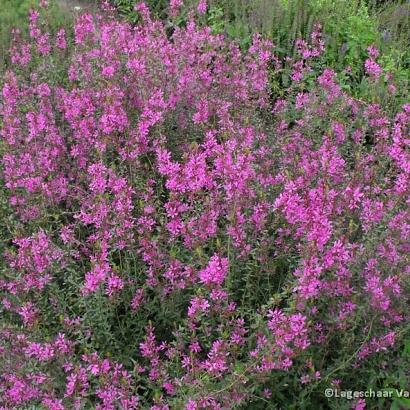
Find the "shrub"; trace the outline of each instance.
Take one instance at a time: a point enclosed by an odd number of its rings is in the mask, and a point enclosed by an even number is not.
[[[5,250],[0,283],[2,305],[0,405],[12,408],[34,405],[44,408],[150,409],[303,408],[342,408],[322,395],[325,387],[365,389],[369,380],[373,389],[398,387],[408,359],[409,233],[409,144],[410,104],[392,107],[356,100],[339,86],[337,73],[327,68],[317,72],[324,45],[318,25],[309,42],[298,40],[295,56],[283,59],[273,53],[272,44],[256,35],[247,51],[198,24],[194,16],[171,33],[140,4],[141,22],[135,26],[115,20],[107,10],[104,15],[82,14],[75,22],[72,39],[62,30],[52,36],[42,30],[40,15],[34,11],[30,14],[29,39],[21,38],[14,46],[2,93],[2,176],[10,214],[3,227],[2,246]],[[394,101],[394,85],[378,64],[378,50],[370,47],[365,66],[367,88],[376,90],[384,80],[390,88],[390,102]],[[282,98],[271,99],[269,81],[272,72],[288,85]],[[178,19],[178,1],[172,1],[171,13]],[[353,403],[362,410],[363,399]]]

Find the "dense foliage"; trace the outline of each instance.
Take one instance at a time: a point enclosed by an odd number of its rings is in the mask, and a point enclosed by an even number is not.
[[[100,15],[85,13],[77,18],[72,30],[47,31],[47,10],[31,11],[27,37],[16,35],[10,56],[11,65],[3,79],[1,114],[1,153],[2,179],[0,248],[4,256],[1,268],[0,406],[5,409],[146,409],[358,409],[408,405],[406,398],[337,400],[325,398],[324,390],[407,389],[409,380],[410,336],[409,318],[410,160],[410,103],[401,103],[406,94],[382,65],[377,47],[366,46],[361,83],[368,99],[359,99],[342,85],[344,74],[324,66],[325,43],[320,24],[314,24],[308,40],[299,38],[291,55],[287,55],[257,34],[245,48],[207,26],[208,3],[201,0],[190,14],[183,10],[182,0],[172,0],[167,8],[172,25],[153,18],[144,3],[137,5],[137,25],[118,21],[108,4]]]

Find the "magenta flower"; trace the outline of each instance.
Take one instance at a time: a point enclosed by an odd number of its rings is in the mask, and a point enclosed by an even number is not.
[[[223,283],[228,272],[229,262],[227,258],[222,258],[216,254],[211,257],[211,258],[207,267],[199,272],[199,278],[201,282],[207,285],[219,285],[219,286]]]

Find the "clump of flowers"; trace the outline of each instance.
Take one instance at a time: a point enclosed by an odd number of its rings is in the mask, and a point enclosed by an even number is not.
[[[318,71],[315,65],[325,47],[317,25],[310,42],[298,40],[296,56],[280,60],[270,42],[256,35],[247,51],[198,23],[193,12],[183,26],[174,25],[172,33],[160,22],[152,19],[145,4],[136,6],[142,20],[136,27],[117,20],[107,10],[104,15],[81,14],[71,32],[47,33],[36,10],[29,13],[30,40],[19,40],[10,48],[12,65],[3,80],[1,114],[1,172],[14,226],[8,232],[0,281],[1,311],[5,325],[1,331],[0,354],[4,368],[0,377],[0,403],[5,409],[33,405],[51,409],[225,409],[267,400],[281,402],[275,388],[294,375],[295,389],[310,388],[366,366],[366,362],[395,350],[408,324],[410,211],[410,161],[409,148],[410,103],[388,116],[382,105],[355,100],[338,83],[338,74],[328,68]],[[288,76],[290,83],[283,98],[274,98],[269,89],[271,76]],[[381,75],[377,50],[371,48],[364,68],[372,81]],[[171,1],[170,14],[177,17],[183,1]],[[206,13],[207,3],[201,0],[197,5],[198,14]],[[343,360],[356,352],[355,360]]]

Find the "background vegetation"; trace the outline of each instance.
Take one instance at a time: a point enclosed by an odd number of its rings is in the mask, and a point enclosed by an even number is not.
[[[30,9],[38,6],[40,0],[0,0],[0,71],[5,69],[7,65],[8,51],[13,29],[19,29],[23,34],[27,33],[27,17]],[[66,3],[53,0],[45,11],[47,15],[46,21],[49,29],[52,32],[61,27],[68,27],[72,24],[73,16],[71,11]]]

